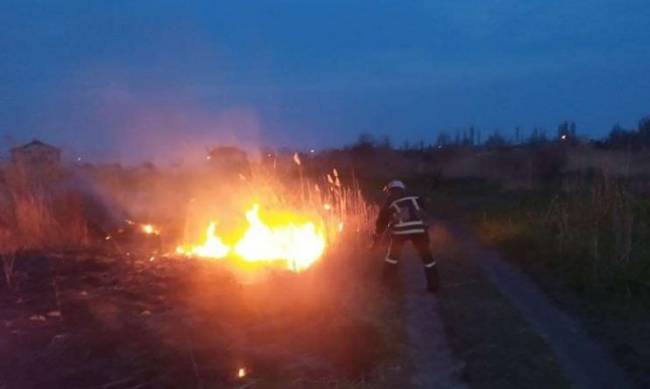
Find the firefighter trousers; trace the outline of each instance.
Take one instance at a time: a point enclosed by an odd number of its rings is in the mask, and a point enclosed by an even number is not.
[[[405,243],[412,242],[421,259],[424,266],[428,289],[432,291],[436,291],[438,287],[438,279],[437,264],[432,254],[429,235],[425,233],[406,234],[402,235],[392,234],[391,241],[385,259],[383,273],[383,277],[386,282],[390,283],[394,282],[396,271],[396,267],[399,262],[401,252]]]

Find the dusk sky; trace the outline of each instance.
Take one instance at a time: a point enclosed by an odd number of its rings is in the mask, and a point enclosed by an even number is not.
[[[145,159],[176,151],[222,143],[323,148],[351,142],[362,132],[390,136],[397,145],[405,140],[434,142],[439,131],[477,126],[485,133],[498,129],[509,135],[517,125],[529,132],[535,125],[553,132],[561,120],[575,120],[580,134],[603,137],[616,122],[629,128],[650,111],[650,5],[647,0],[532,0],[322,1],[318,0],[280,1],[53,1],[3,0],[0,5],[0,129],[4,147],[37,137],[85,157],[99,159]]]

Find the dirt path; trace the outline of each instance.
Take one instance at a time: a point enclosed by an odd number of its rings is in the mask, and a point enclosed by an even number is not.
[[[561,366],[574,387],[581,388],[627,388],[632,386],[626,375],[600,345],[590,338],[576,321],[555,307],[546,296],[530,278],[504,261],[496,251],[482,247],[472,232],[466,228],[455,226],[447,227],[456,240],[463,243],[472,260],[476,261],[480,267],[499,290],[512,303],[553,350]]]
[[[412,388],[464,388],[465,386],[459,378],[460,365],[452,359],[451,354],[439,313],[438,300],[433,294],[426,292],[422,266],[419,259],[409,251],[400,265],[405,295],[405,307],[409,345],[409,356],[415,370],[411,378]]]

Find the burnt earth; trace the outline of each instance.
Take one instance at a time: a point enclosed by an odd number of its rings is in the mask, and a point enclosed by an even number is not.
[[[103,387],[113,388],[152,387],[230,387],[253,381],[285,386],[326,385],[339,380],[359,380],[375,367],[384,352],[383,336],[377,325],[348,313],[356,306],[347,296],[352,278],[338,277],[325,266],[303,274],[273,273],[252,284],[242,285],[224,265],[215,262],[159,258],[106,257],[98,255],[50,256],[33,255],[17,259],[14,288],[10,290],[3,284],[0,290],[0,347],[9,358],[0,358],[0,387],[21,388],[70,388]],[[237,378],[239,368],[246,368],[246,378]]]

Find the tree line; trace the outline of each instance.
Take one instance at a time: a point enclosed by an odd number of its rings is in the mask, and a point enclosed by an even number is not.
[[[576,123],[569,120],[564,121],[559,124],[554,135],[549,135],[545,129],[535,127],[527,136],[522,128],[516,127],[513,134],[509,136],[504,135],[502,131],[497,129],[484,137],[481,130],[473,126],[463,130],[448,131],[444,130],[439,132],[434,143],[425,141],[411,142],[406,141],[396,148],[388,136],[378,138],[371,134],[365,133],[360,134],[356,141],[349,148],[355,151],[366,151],[377,149],[424,150],[451,148],[479,148],[494,149],[510,147],[538,147],[550,144],[562,144],[568,146],[574,146],[581,143],[592,144],[600,148],[640,150],[650,147],[650,115],[639,120],[637,128],[625,129],[617,124],[613,127],[608,136],[602,139],[591,139],[579,136]]]

